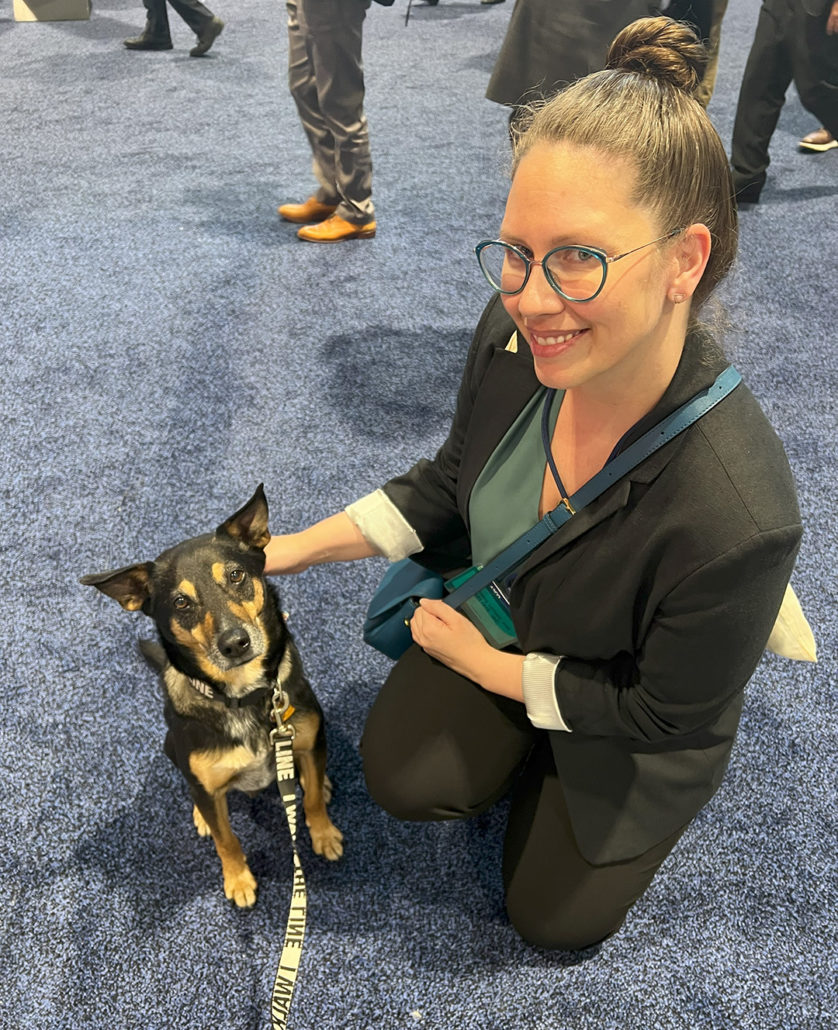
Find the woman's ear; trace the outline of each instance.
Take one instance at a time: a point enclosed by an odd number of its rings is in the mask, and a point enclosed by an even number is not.
[[[694,223],[685,229],[683,233],[676,239],[673,250],[673,258],[675,265],[675,274],[669,286],[667,297],[673,303],[682,303],[692,297],[701,279],[709,259],[711,248],[711,232],[703,223]]]

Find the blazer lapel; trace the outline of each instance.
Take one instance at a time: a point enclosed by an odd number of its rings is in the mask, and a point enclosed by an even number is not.
[[[506,350],[498,350],[494,354],[482,382],[471,416],[470,425],[478,428],[477,432],[468,432],[464,446],[457,488],[458,506],[468,525],[468,502],[474,483],[490,456],[540,384],[534,373],[532,359],[528,351],[522,354]]]
[[[632,483],[652,483],[684,444],[684,435],[680,434],[640,464],[575,515],[532,554],[521,567],[522,573],[565,547],[626,505],[629,499]],[[722,354],[711,340],[697,334],[688,339],[675,376],[659,402],[626,436],[621,443],[621,451],[704,388],[709,387],[727,363]],[[530,364],[532,379],[537,383]]]
[[[529,351],[498,350],[494,354],[475,401],[469,424],[477,430],[467,432],[461,464],[457,490],[458,506],[468,526],[468,501],[475,482],[489,457],[532,395],[541,385],[535,375]],[[682,433],[648,458],[574,516],[529,557],[521,568],[523,572],[569,544],[625,506],[629,499],[632,483],[650,483],[656,478],[682,446],[684,438]],[[727,363],[721,353],[711,341],[697,334],[689,338],[673,380],[654,409],[637,424],[621,443],[623,449],[702,389],[708,387]]]

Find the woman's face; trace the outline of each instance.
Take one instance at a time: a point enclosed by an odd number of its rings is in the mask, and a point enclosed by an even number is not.
[[[648,377],[664,366],[673,371],[684,343],[685,317],[668,298],[680,266],[670,242],[652,245],[607,266],[606,284],[594,301],[567,302],[550,287],[540,266],[533,267],[527,284],[519,295],[503,296],[503,304],[532,351],[537,377],[546,385],[562,389],[590,386],[612,391],[631,386],[637,376]],[[637,248],[678,227],[660,225],[649,211],[631,202],[635,169],[592,148],[561,144],[536,144],[520,161],[512,183],[499,238],[516,246],[538,261],[556,246],[576,244],[596,248],[612,256]]]

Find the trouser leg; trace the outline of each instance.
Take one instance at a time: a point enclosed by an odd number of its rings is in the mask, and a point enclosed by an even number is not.
[[[487,692],[430,657],[414,644],[393,668],[369,712],[361,744],[361,752],[368,789],[373,799],[392,815],[405,820],[436,820],[468,817],[484,811],[507,792],[537,737],[521,704]]]
[[[324,204],[337,205],[340,201],[332,171],[334,160],[335,142],[331,132],[320,110],[314,67],[314,60],[309,39],[298,18],[298,0],[287,0],[288,48],[288,76],[289,88],[312,152],[312,169],[319,186],[315,199]]]
[[[765,0],[761,8],[755,34],[741,83],[732,137],[732,164],[734,185],[737,191],[750,187],[758,193],[765,181],[769,158],[769,145],[785,100],[785,96],[793,74],[790,39],[792,15],[788,0]]]
[[[146,25],[144,33],[155,40],[162,41],[167,41],[171,39],[166,0],[143,0],[147,15]]]
[[[728,0],[715,0],[713,7],[712,19],[709,31],[707,47],[708,53],[708,61],[700,84],[695,94],[696,100],[706,109],[712,96],[717,78],[722,23],[728,4]]]
[[[435,661],[414,645],[395,666],[370,710],[361,745],[365,776],[371,797],[395,817],[408,820],[445,820],[478,815],[511,790],[512,800],[504,847],[503,876],[509,919],[524,939],[540,947],[568,950],[586,948],[618,930],[631,906],[642,894],[683,831],[679,830],[644,854],[630,861],[595,866],[584,860],[577,846],[546,732],[533,729],[521,704],[489,693]]]
[[[793,51],[793,64],[794,80],[802,103],[834,137],[838,139],[838,35],[828,35],[826,31],[827,10],[815,18],[807,13],[801,3],[797,0],[796,19],[796,28]]]
[[[533,752],[514,790],[504,847],[503,872],[508,917],[523,938],[540,947],[573,951],[589,947],[618,931],[630,909],[648,887],[658,869],[683,833],[683,827],[643,854],[628,861],[599,865],[589,864],[578,849],[546,734]]]
[[[213,17],[213,13],[199,0],[168,0],[172,7],[195,34],[199,34]]]
[[[364,87],[362,52],[362,32],[368,0],[287,0],[289,37],[289,86],[312,151],[314,173],[321,187],[316,198],[325,204],[339,202],[337,215],[360,225],[373,219],[372,168],[367,122],[363,109]]]

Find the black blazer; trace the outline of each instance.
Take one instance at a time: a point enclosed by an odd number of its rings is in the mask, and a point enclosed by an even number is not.
[[[744,687],[760,660],[790,576],[802,532],[793,481],[781,444],[744,382],[701,420],[667,444],[573,518],[526,560],[511,591],[512,614],[523,651],[565,655],[556,677],[558,704],[570,731],[549,733],[579,848],[590,862],[612,862],[635,857],[687,823],[715,792],[725,771],[741,711]],[[383,488],[418,534],[426,550],[418,557],[434,568],[468,565],[468,497],[481,468],[538,385],[528,347],[518,354],[505,350],[514,326],[495,296],[483,314],[471,346],[450,435],[432,462],[424,460]],[[660,402],[624,440],[624,447],[711,382],[727,363],[711,339],[696,333],[688,338],[677,372]]]

